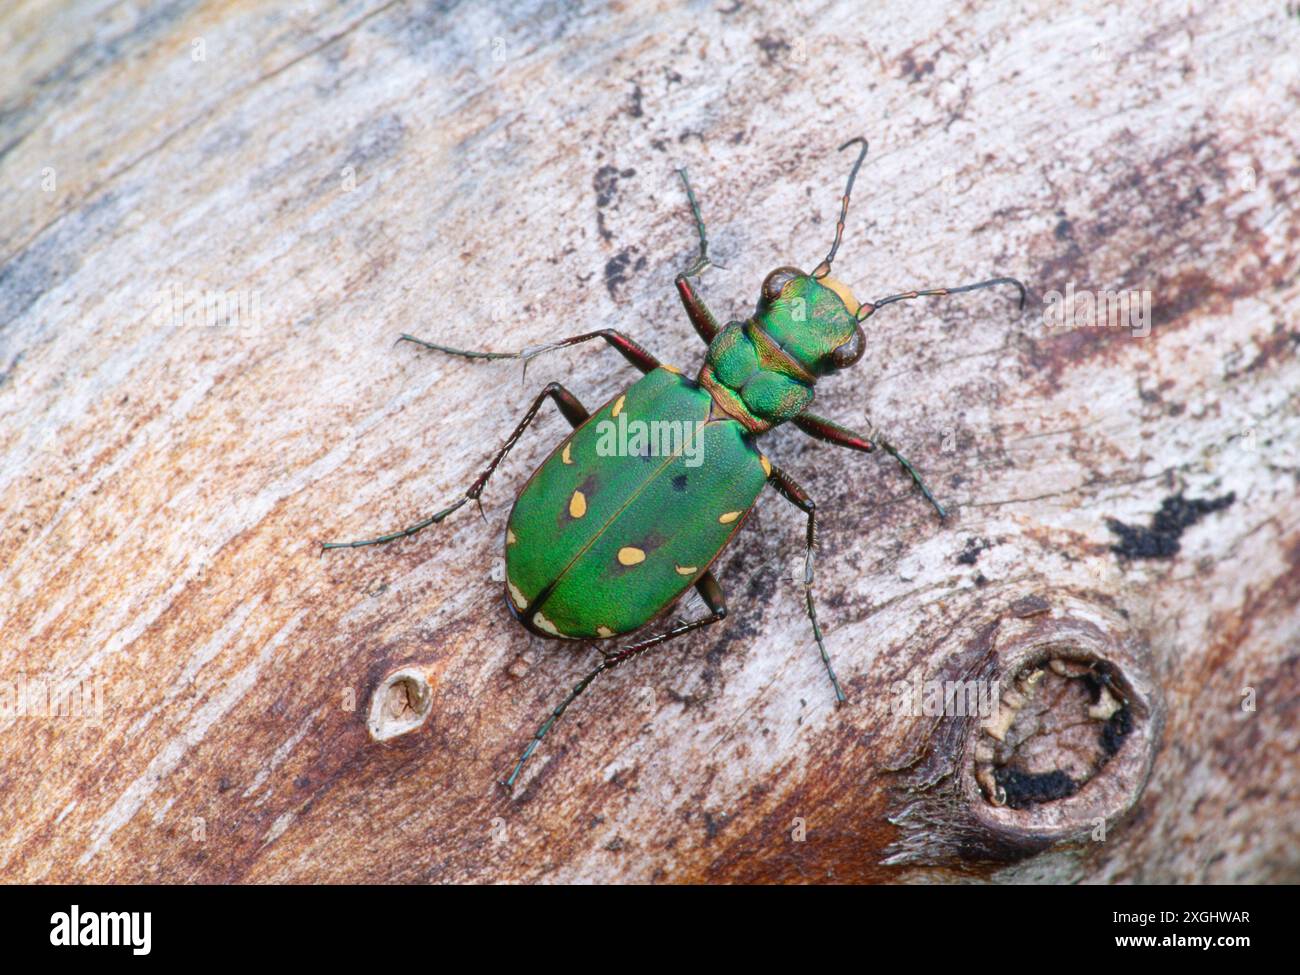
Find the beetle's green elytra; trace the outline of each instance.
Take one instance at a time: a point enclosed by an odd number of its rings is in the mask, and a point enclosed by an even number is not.
[[[447,507],[406,528],[374,538],[322,545],[323,549],[381,544],[413,535],[478,498],[497,467],[549,398],[574,428],[519,491],[505,529],[505,600],[515,618],[537,636],[575,641],[605,640],[636,632],[666,614],[692,586],[708,608],[707,616],[675,623],[604,657],[559,703],[535,733],[503,784],[509,789],[552,726],[599,675],[677,637],[726,618],[725,596],[710,568],[738,532],[766,483],[806,514],[804,600],[814,639],[838,703],[846,700],[827,651],[813,596],[817,509],[809,494],[758,449],[757,439],[786,421],[818,440],[865,452],[881,449],[895,459],[942,518],[946,513],[911,463],[884,436],[871,439],[810,412],[817,380],[859,362],[868,345],[862,324],[883,306],[902,300],[955,294],[1006,284],[1019,288],[1021,309],[1027,293],[1019,280],[1002,276],[959,287],[913,290],[862,304],[830,272],[843,235],[852,187],[869,148],[860,137],[839,147],[861,146],[848,178],[830,251],[811,273],[781,266],[764,279],[753,316],[721,326],[689,282],[709,266],[707,235],[700,209],[684,170],[679,171],[700,239],[696,260],[674,279],[685,313],[708,350],[696,377],[690,379],[617,331],[602,329],[514,353],[462,350],[405,335],[399,340],[466,359],[530,359],[542,353],[602,338],[644,375],[592,414],[560,383],[548,383],[469,490]]]
[[[712,397],[699,384],[660,366],[596,411],[557,448],[521,490],[508,521],[505,553],[508,602],[517,619],[538,635],[576,639],[597,639],[629,633],[645,625],[695,583],[737,531],[766,482],[764,462],[744,427],[730,416],[714,414]],[[701,465],[690,467],[681,450],[667,456],[607,456],[598,450],[601,423],[621,417],[627,422],[677,423],[692,433],[699,429]]]

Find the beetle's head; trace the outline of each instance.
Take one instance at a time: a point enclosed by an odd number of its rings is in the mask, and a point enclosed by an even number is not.
[[[858,320],[860,305],[846,285],[825,273],[819,278],[816,273],[810,275],[792,267],[781,267],[771,272],[764,281],[754,318],[782,348],[812,374],[820,376],[853,365],[862,357],[865,347],[865,338]]]
[[[862,358],[866,343],[860,323],[875,310],[872,305],[859,303],[847,286],[830,275],[831,267],[842,238],[853,184],[868,151],[868,142],[862,138],[855,138],[841,146],[841,151],[856,143],[861,147],[847,180],[833,242],[825,259],[809,274],[792,267],[781,267],[771,272],[764,282],[754,318],[782,348],[815,377],[853,365]]]
[[[818,377],[858,363],[865,352],[866,340],[861,324],[882,306],[905,299],[963,293],[1005,284],[1014,285],[1020,291],[1020,306],[1023,310],[1027,293],[1023,284],[1014,278],[999,277],[959,287],[906,292],[861,304],[846,285],[831,276],[832,264],[842,240],[850,197],[856,176],[868,152],[866,139],[854,138],[840,147],[841,151],[856,143],[862,146],[846,183],[833,242],[827,255],[810,274],[786,265],[771,272],[765,279],[752,322],[772,341],[761,345],[756,357],[764,367],[784,373],[806,387]]]

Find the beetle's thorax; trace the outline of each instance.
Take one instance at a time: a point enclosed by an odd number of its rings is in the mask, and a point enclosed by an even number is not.
[[[747,321],[730,323],[714,338],[698,378],[699,384],[712,395],[717,410],[740,422],[753,432],[760,433],[792,418],[811,404],[816,376],[785,350],[756,317]]]
[[[795,417],[813,402],[813,389],[819,377],[856,363],[863,352],[865,340],[855,315],[859,306],[847,287],[825,275],[818,279],[788,266],[774,271],[765,279],[754,315],[743,322],[731,322],[714,337],[698,381],[711,394],[718,411],[736,419],[757,434]]]

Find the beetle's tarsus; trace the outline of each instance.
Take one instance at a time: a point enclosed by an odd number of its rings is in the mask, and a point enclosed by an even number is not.
[[[322,551],[343,548],[356,548],[387,543],[414,535],[431,525],[441,523],[445,518],[464,505],[471,498],[468,494],[446,508],[408,527],[373,538],[346,542],[322,542]]]
[[[821,656],[824,667],[832,684],[837,706],[845,703],[847,699],[843,691],[835,671],[829,654],[824,642],[824,639],[816,613],[811,582],[805,582],[806,604],[809,617],[813,626],[814,634]]]
[[[699,275],[710,266],[723,267],[719,265],[713,265],[708,256],[708,240],[705,226],[699,205],[689,181],[685,167],[678,167],[677,172],[681,179],[688,197],[688,201],[696,226],[699,243],[699,248],[697,258],[687,271],[682,272],[682,277],[693,277]]]
[[[427,341],[408,334],[402,333],[395,344],[405,341],[410,342],[424,348],[470,359],[511,359],[519,357],[519,353],[506,353],[471,350],[464,350]]]
[[[714,266],[712,261],[706,257],[700,257],[687,269],[681,273],[686,277],[696,277],[709,267]]]
[[[814,574],[814,559],[818,533],[815,503],[808,493],[782,470],[774,465],[768,475],[768,482],[785,498],[806,514],[807,520],[805,543],[805,561],[803,585],[805,594],[806,611],[813,629],[814,637],[825,669],[833,687],[837,703],[843,703],[845,697],[832,663],[817,616],[813,594]]]

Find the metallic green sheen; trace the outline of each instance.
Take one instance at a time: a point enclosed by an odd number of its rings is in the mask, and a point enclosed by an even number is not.
[[[507,598],[517,617],[535,630],[553,626],[560,636],[583,639],[627,633],[649,622],[699,579],[741,525],[765,483],[767,474],[746,427],[728,417],[713,418],[712,398],[694,382],[665,368],[655,369],[597,411],[556,448],[521,491],[509,518],[506,551]],[[635,421],[678,421],[703,439],[668,456],[603,456],[597,451],[602,439],[602,421],[618,422],[612,414],[620,399],[628,427]],[[645,552],[644,562],[622,565],[617,555],[626,546]],[[571,516],[571,499],[581,489],[587,508],[580,518]],[[512,585],[528,602],[524,609],[511,596]],[[724,524],[719,518],[730,511],[738,514]],[[691,467],[691,452],[698,450],[699,464]],[[688,575],[677,571],[679,566],[693,569]],[[572,463],[563,462],[566,446]]]
[[[754,316],[746,322],[732,322],[721,330],[710,345],[707,361],[717,382],[733,392],[750,414],[771,426],[786,422],[810,406],[814,398],[813,387],[816,378],[833,370],[832,353],[854,337],[858,323],[839,295],[810,276],[800,274],[789,279],[773,299],[761,298]]]
[[[706,363],[723,397],[736,396],[730,410],[697,383],[665,368],[655,369],[595,413],[556,448],[521,491],[508,522],[506,553],[507,599],[516,616],[534,631],[575,639],[593,639],[633,632],[660,614],[702,575],[740,527],[768,478],[754,441],[755,432],[791,419],[812,404],[815,378],[832,370],[831,353],[853,337],[858,324],[838,294],[807,275],[792,271],[782,286],[761,299],[753,318],[728,324],[712,339]],[[601,451],[603,422],[678,423],[682,432],[700,431],[700,466],[690,464],[691,447],[666,454]],[[644,552],[644,561],[625,565],[618,553],[629,548]],[[763,421],[751,429],[734,417],[746,413]],[[581,505],[574,509],[574,492],[582,492]]]
[[[836,293],[810,276],[799,276],[789,281],[774,301],[760,300],[753,320],[778,344],[814,376],[831,372],[830,357],[834,350],[852,338],[857,326],[856,319]]]

